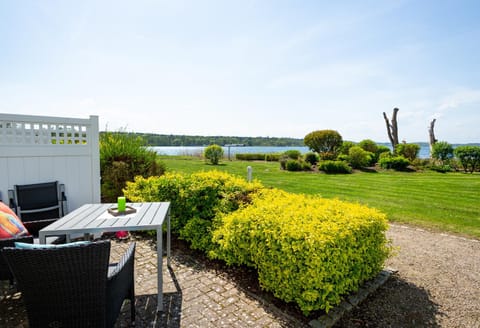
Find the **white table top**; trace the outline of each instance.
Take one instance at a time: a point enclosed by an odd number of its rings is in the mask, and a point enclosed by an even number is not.
[[[136,208],[137,212],[132,214],[126,215],[113,216],[107,212],[108,209],[116,207],[116,204],[109,203],[105,204],[86,204],[75,210],[53,223],[39,231],[40,238],[52,235],[83,233],[110,232],[125,230],[133,231],[134,230],[147,230],[160,229],[168,213],[170,206],[170,202],[150,202],[146,203],[127,203],[127,205]]]

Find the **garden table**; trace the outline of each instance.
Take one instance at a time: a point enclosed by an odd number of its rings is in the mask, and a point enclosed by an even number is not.
[[[167,223],[167,266],[170,266],[170,250],[171,246],[170,227],[170,202],[146,202],[144,203],[128,203],[126,205],[136,209],[136,213],[126,214],[115,216],[109,213],[108,209],[114,208],[117,204],[106,203],[104,204],[86,204],[64,216],[60,219],[39,231],[39,242],[45,245],[47,236],[60,236],[65,235],[68,243],[72,234],[84,234],[85,238],[89,239],[91,234],[107,232],[149,230],[156,230],[157,234],[157,283],[158,287],[157,306],[157,311],[163,311],[163,251],[162,228],[166,220]]]

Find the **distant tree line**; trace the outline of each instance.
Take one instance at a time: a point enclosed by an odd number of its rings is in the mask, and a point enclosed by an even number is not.
[[[214,144],[223,146],[229,144],[241,144],[245,146],[279,146],[300,147],[305,146],[303,139],[280,137],[246,137],[224,136],[200,136],[178,135],[151,134],[149,133],[129,133],[125,132],[123,133],[131,134],[142,137],[148,146],[206,146]]]

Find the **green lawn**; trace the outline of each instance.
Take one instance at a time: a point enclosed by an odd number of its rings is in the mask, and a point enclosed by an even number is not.
[[[161,156],[162,160],[166,165],[168,171],[173,171],[189,173],[199,171],[216,169],[240,176],[246,177],[248,165],[253,168],[253,176],[266,186],[273,187],[296,193],[315,194],[328,198],[335,198],[362,203],[380,210],[387,214],[390,221],[405,223],[431,229],[446,231],[460,234],[480,239],[480,174],[451,173],[445,174],[433,172],[416,173],[400,172],[391,172],[369,173],[361,172],[348,175],[329,175],[318,173],[280,171],[278,163],[233,161],[224,161],[216,167],[194,157],[185,157]]]

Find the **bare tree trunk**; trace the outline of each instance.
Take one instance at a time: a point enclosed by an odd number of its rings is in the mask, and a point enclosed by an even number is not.
[[[429,134],[430,152],[430,157],[432,157],[432,155],[433,145],[438,141],[435,137],[434,132],[434,127],[436,120],[437,119],[433,119],[430,124],[429,130]]]
[[[398,108],[394,108],[393,111],[391,123],[389,121],[387,116],[385,112],[383,112],[383,114],[386,124],[388,136],[392,145],[393,149],[394,152],[397,144],[398,146],[398,131],[397,118],[397,114],[399,110]]]

